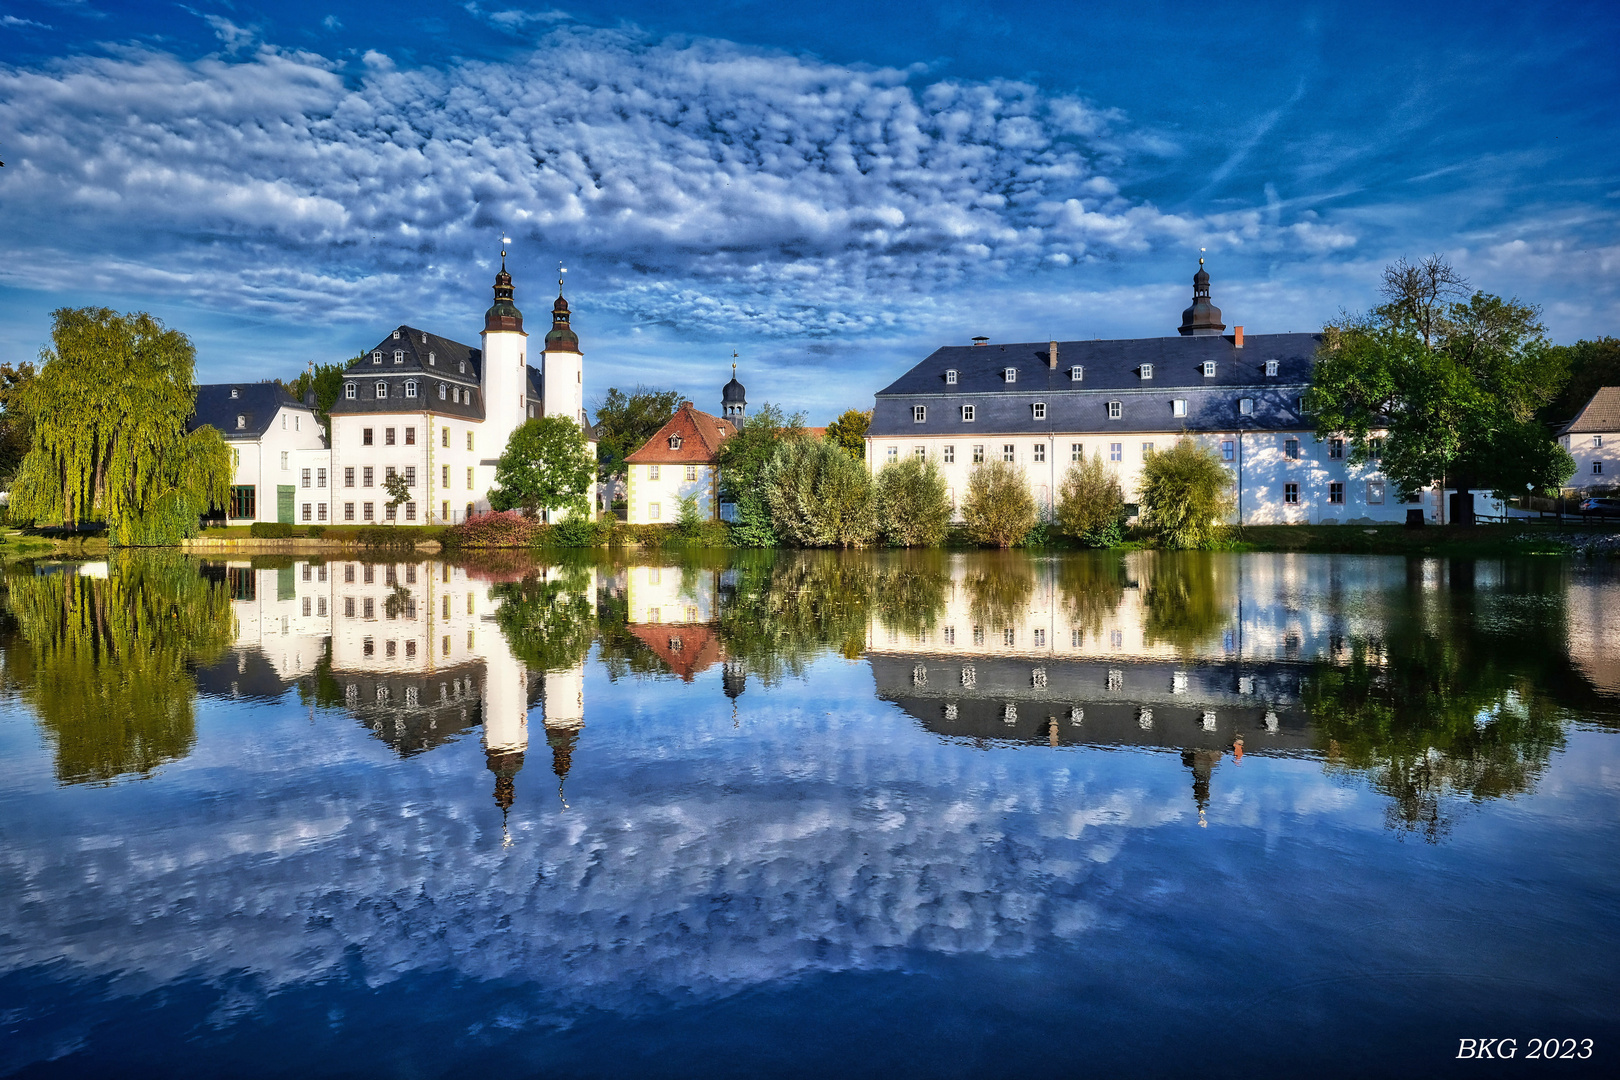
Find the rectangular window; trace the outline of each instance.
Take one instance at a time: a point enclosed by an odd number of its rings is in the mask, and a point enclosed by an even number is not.
[[[355,383],[345,383],[345,399],[354,401],[357,397],[357,388]]]
[[[345,467],[344,474],[344,486],[347,488],[353,488],[355,485],[355,467]]]
[[[405,385],[405,398],[417,398],[417,383],[413,380],[408,380]]]
[[[1109,401],[1107,404],[1107,410],[1108,418],[1112,420],[1117,420],[1122,418],[1122,403],[1119,401]]]
[[[1141,379],[1150,381],[1153,377],[1153,364],[1141,364],[1139,370]]]
[[[300,477],[301,487],[307,489],[311,487],[311,469],[307,468],[302,468]]]
[[[441,444],[443,448],[450,448],[450,430],[447,426],[441,429]]]
[[[363,520],[369,522],[375,520],[374,506],[374,502],[364,502],[362,508],[362,512]]]
[[[948,445],[943,448],[942,455],[942,459],[945,464],[954,464],[955,456],[954,445]]]
[[[1152,456],[1156,445],[1152,442],[1144,442],[1142,445],[1142,457],[1145,459]]]
[[[354,583],[356,579],[356,568],[354,564],[350,563],[345,565],[344,570],[344,579],[345,583]]]
[[[1269,377],[1275,377],[1278,373],[1279,362],[1276,360],[1269,360],[1265,362],[1265,374]]]
[[[324,524],[328,518],[328,503],[322,502],[317,504],[317,521]]]
[[[415,445],[416,439],[415,440],[416,430],[413,426],[404,428],[404,441],[405,445]]]
[[[1330,504],[1344,504],[1344,485],[1340,482],[1330,482],[1329,487],[1329,495],[1328,500]]]
[[[1601,475],[1603,470],[1603,462],[1600,460],[1592,463],[1593,467],[1591,472],[1595,475]]]
[[[1016,449],[1014,444],[1004,444],[1002,454],[1003,461],[1010,463],[1016,461]]]
[[[948,369],[945,373],[945,382],[949,385],[954,385],[957,383],[958,373],[955,369]]]
[[[1047,448],[1044,443],[1036,443],[1033,448],[1033,461],[1037,463],[1044,463],[1046,460],[1046,452]]]
[[[351,522],[355,520],[355,502],[346,502],[344,505],[344,520]]]
[[[375,565],[367,565],[362,568],[363,583],[370,584],[375,583]]]
[[[1299,501],[1299,487],[1297,483],[1286,483],[1284,486],[1284,502],[1287,504],[1297,504]]]
[[[1187,414],[1187,401],[1184,399],[1173,399],[1172,404],[1172,414],[1176,417],[1185,417]]]
[[[385,399],[387,396],[387,383],[380,381],[375,386],[376,393],[375,395],[377,399]]]
[[[374,429],[370,428],[362,428],[362,444],[366,446],[370,446],[374,444]]]
[[[354,597],[344,597],[344,614],[346,618],[354,618],[356,614],[355,601]]]
[[[284,472],[290,468],[290,453],[287,451],[280,451],[280,467]]]
[[[1334,438],[1329,440],[1329,459],[1344,459],[1344,440],[1339,438]]]
[[[943,629],[943,643],[947,645],[955,645],[955,627],[947,627]]]
[[[317,597],[317,616],[324,618],[327,614],[327,601],[325,597]]]
[[[385,520],[392,522],[397,520],[397,505],[390,502],[384,505],[384,512]]]
[[[1252,415],[1254,411],[1254,400],[1251,398],[1240,398],[1238,403],[1239,405],[1239,411],[1241,415]]]
[[[1110,461],[1119,462],[1123,461],[1122,443],[1115,442],[1110,444]]]
[[[374,486],[374,467],[368,466],[362,469],[362,485],[367,488]]]
[[[471,491],[474,487],[474,468],[470,466],[466,469],[467,475],[467,488]]]
[[[417,505],[414,501],[405,503],[405,517],[407,521],[417,521]]]
[[[1004,369],[1004,381],[1009,384],[1016,382],[1017,374],[1016,368],[1008,367]]]
[[[913,407],[913,417],[914,423],[925,423],[927,412],[926,406],[917,405]]]
[[[1385,501],[1385,485],[1383,481],[1369,481],[1367,485],[1367,501],[1369,505],[1383,505]]]
[[[442,465],[441,483],[441,487],[446,488],[450,487],[450,466]]]
[[[658,502],[650,502],[648,505],[648,512],[649,520],[653,521],[657,521],[661,520],[661,504]]]
[[[687,465],[685,468],[685,479],[689,481],[695,481],[697,478],[697,465]]]
[[[1216,373],[1216,363],[1213,361],[1205,361],[1202,366],[1202,373],[1204,377],[1214,377]]]
[[[651,464],[647,466],[647,476],[650,481],[657,481],[661,479],[661,467],[657,464]]]
[[[313,519],[313,508],[311,503],[306,502],[301,505],[301,520],[304,522],[311,522]]]
[[[327,487],[327,471],[324,467],[317,469],[317,488],[324,489]]]
[[[441,654],[449,657],[451,649],[451,639],[449,635],[443,635],[441,642]]]
[[[1383,449],[1383,439],[1379,438],[1373,438],[1368,440],[1368,455],[1371,460],[1381,460]]]
[[[228,512],[230,518],[237,519],[253,519],[256,515],[256,488],[251,485],[240,485],[231,487],[230,502]]]
[[[390,446],[396,445],[396,428],[389,427],[384,429],[384,444]]]
[[[985,460],[985,449],[983,444],[975,444],[972,449],[972,464],[982,464]]]
[[[983,646],[985,642],[984,631],[983,627],[977,625],[972,628],[972,643],[976,646]]]
[[[1014,628],[1004,628],[1003,635],[1003,640],[1004,646],[1011,647],[1015,646],[1016,642],[1016,632]]]
[[[466,434],[466,448],[469,452],[474,450],[474,433],[472,430],[468,430]]]
[[[963,422],[974,422],[975,418],[975,405],[963,405],[961,408],[961,414]]]
[[[1033,419],[1042,420],[1046,419],[1046,407],[1045,403],[1034,403],[1032,406]]]
[[[1603,445],[1603,437],[1600,433],[1593,436],[1593,448],[1601,448]]]
[[[1292,460],[1300,458],[1300,444],[1298,439],[1286,439],[1284,445],[1285,457]]]
[[[1079,443],[1071,443],[1071,462],[1082,462],[1084,459],[1084,453],[1083,444]]]
[[[397,470],[395,466],[390,465],[385,467],[384,475],[385,483],[394,479],[397,474]]]
[[[451,512],[448,500],[444,500],[441,505],[441,520],[445,522],[450,522]]]
[[[416,470],[414,466],[405,466],[404,473],[405,483],[407,487],[414,487],[416,483]]]
[[[889,446],[886,450],[887,463],[895,463],[898,459],[898,447],[894,446]]]
[[[918,460],[922,460],[926,458],[926,446],[918,445],[914,447],[914,455]]]
[[[363,618],[370,620],[375,618],[375,605],[374,598],[368,597],[363,599]]]
[[[1070,380],[1074,382],[1079,382],[1083,380],[1083,366],[1071,366],[1069,373]]]
[[[1046,630],[1043,628],[1038,628],[1033,631],[1033,643],[1036,648],[1044,647],[1046,643]]]

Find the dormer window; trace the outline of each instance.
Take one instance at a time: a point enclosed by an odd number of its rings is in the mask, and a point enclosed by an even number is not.
[[[434,351],[429,351],[428,356],[428,363],[431,367],[436,365],[436,355]]]
[[[382,352],[378,350],[373,352],[372,357],[372,363],[379,366],[382,362]]]
[[[668,439],[668,447],[672,450],[679,450],[682,445],[682,437],[678,434],[672,434]]]
[[[916,404],[913,408],[913,417],[914,423],[926,423],[927,411],[926,406]]]
[[[1205,361],[1202,365],[1202,375],[1207,378],[1216,376],[1216,363],[1213,361]]]
[[[234,400],[239,398],[239,388],[233,386],[230,391],[230,398]]]
[[[405,398],[417,398],[417,383],[413,380],[408,380],[405,384]]]
[[[1153,377],[1153,364],[1143,364],[1139,366],[1139,372],[1141,380],[1151,380]]]
[[[1004,381],[1010,384],[1016,382],[1017,374],[1016,368],[1010,367],[1004,368]]]
[[[465,359],[459,362],[458,369],[459,367],[459,373],[465,374],[466,370],[466,364]]]
[[[1083,380],[1083,376],[1084,370],[1083,366],[1077,365],[1069,367],[1069,377],[1072,382],[1079,382]]]
[[[975,422],[975,405],[961,405],[961,417],[963,422]]]
[[[399,339],[401,335],[401,331],[397,329],[392,333],[392,337],[395,341]]]
[[[1046,419],[1046,403],[1033,403],[1032,408],[1033,419],[1042,420]]]
[[[376,385],[376,398],[381,399],[387,398],[387,384],[380,380]]]
[[[1251,398],[1239,398],[1239,410],[1241,415],[1252,415],[1254,411],[1254,400]]]
[[[1187,403],[1186,399],[1172,399],[1172,415],[1175,417],[1185,417],[1187,414]]]
[[[1278,374],[1279,362],[1276,360],[1268,360],[1265,364],[1265,375],[1268,377],[1276,377]]]
[[[945,381],[947,385],[956,385],[958,380],[958,373],[956,369],[948,369],[945,373]]]
[[[405,356],[404,350],[396,350],[394,353],[393,361],[395,365],[403,364]]]
[[[446,400],[447,396],[447,388],[445,384],[441,383],[438,386],[438,396],[441,401]]]
[[[246,415],[238,414],[236,418],[236,428],[239,430],[245,429],[246,425]]]
[[[352,382],[345,383],[345,400],[355,400],[357,396],[357,389],[356,384]]]
[[[1122,403],[1116,400],[1107,402],[1107,412],[1109,420],[1118,420],[1122,418]]]

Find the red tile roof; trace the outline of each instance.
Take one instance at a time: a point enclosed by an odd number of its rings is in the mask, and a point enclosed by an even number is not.
[[[1620,432],[1620,385],[1599,388],[1590,401],[1564,428],[1562,434],[1581,433],[1607,433]]]
[[[645,463],[710,464],[715,463],[720,444],[736,432],[731,422],[694,409],[692,402],[683,402],[671,419],[646,443],[627,457],[626,462],[633,464]],[[669,441],[672,436],[680,436],[680,447],[672,448]]]
[[[724,652],[715,628],[705,624],[641,624],[630,627],[631,633],[640,640],[666,664],[672,672],[690,683],[695,675],[724,659]]]

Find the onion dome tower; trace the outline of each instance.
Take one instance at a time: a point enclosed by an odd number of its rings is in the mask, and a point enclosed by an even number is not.
[[[506,254],[503,249],[500,269],[496,276],[494,288],[494,302],[486,313],[485,332],[510,332],[523,333],[522,312],[515,306],[512,279],[506,268],[505,259]]]
[[[746,412],[746,395],[744,386],[736,379],[736,366],[735,361],[732,365],[732,378],[723,388],[722,395],[723,417],[734,422],[743,418]]]
[[[1225,330],[1220,309],[1212,304],[1210,297],[1209,276],[1204,267],[1204,259],[1200,257],[1198,270],[1194,276],[1194,292],[1192,306],[1184,310],[1182,323],[1178,332],[1183,336],[1218,336]]]
[[[570,311],[569,306],[561,291],[561,282],[559,282],[559,294],[553,306],[553,324],[545,339],[545,352],[580,352],[577,336],[570,326]]]

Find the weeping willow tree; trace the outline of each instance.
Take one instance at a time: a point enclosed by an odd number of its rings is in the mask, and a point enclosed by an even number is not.
[[[121,315],[104,308],[62,309],[53,312],[52,347],[41,351],[42,368],[27,390],[23,404],[33,422],[31,446],[14,482],[10,507],[14,520],[72,525],[104,519],[114,542],[121,545],[166,544],[196,534],[202,514],[226,501],[233,469],[231,453],[220,432],[206,425],[188,433],[187,424],[195,410],[195,350],[186,336],[144,313]]]
[[[57,778],[62,783],[108,783],[127,774],[143,775],[188,753],[195,740],[193,668],[212,662],[234,642],[236,627],[228,590],[201,577],[195,564],[173,551],[114,556],[105,578],[82,574],[72,563],[44,574],[27,567],[13,568],[7,578],[10,607],[25,647],[8,652],[8,671],[54,749]]]

